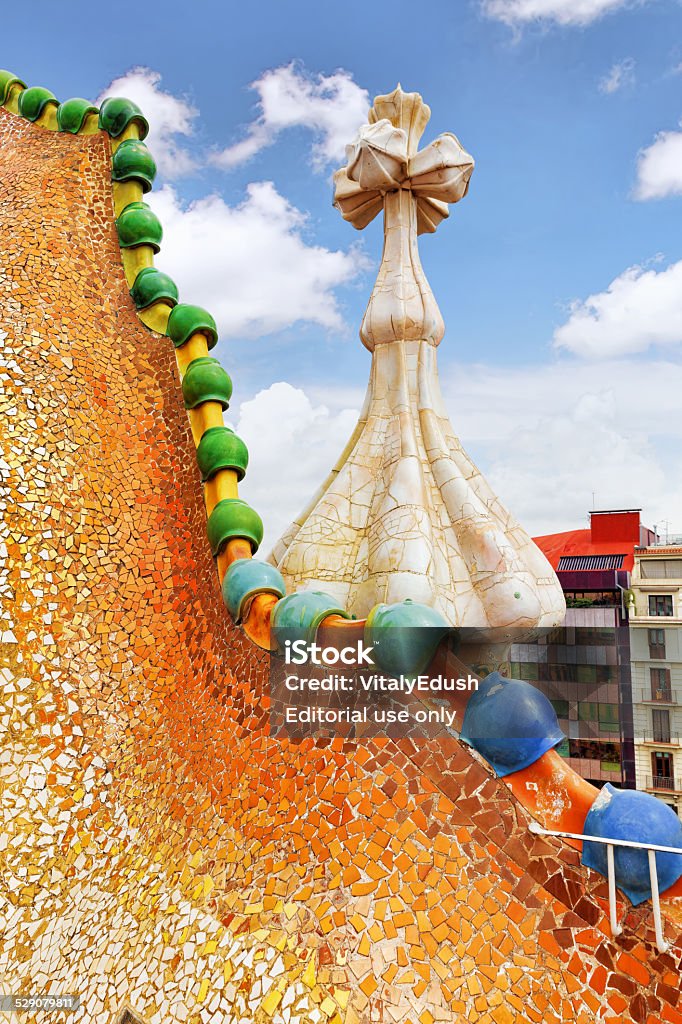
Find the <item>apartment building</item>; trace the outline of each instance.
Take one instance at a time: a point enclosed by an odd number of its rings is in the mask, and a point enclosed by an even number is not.
[[[629,612],[636,776],[637,788],[653,793],[667,803],[679,814],[682,810],[682,536],[635,548],[629,600]]]

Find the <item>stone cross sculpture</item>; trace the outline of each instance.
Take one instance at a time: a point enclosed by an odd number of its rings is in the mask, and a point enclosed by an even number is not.
[[[276,545],[270,558],[280,569],[290,589],[320,589],[338,598],[348,611],[362,617],[377,603],[412,599],[438,608],[452,625],[480,627],[550,626],[561,622],[566,608],[557,577],[542,553],[504,507],[463,450],[451,426],[441,399],[435,353],[444,333],[443,320],[419,260],[417,235],[433,231],[448,214],[448,204],[464,198],[475,163],[453,134],[445,133],[420,151],[417,146],[431,113],[419,94],[403,92],[399,85],[391,94],[377,97],[355,141],[347,149],[347,166],[335,173],[335,207],[359,230],[384,209],[384,247],[381,265],[359,334],[373,357],[367,397],[357,425],[339,460],[311,502]]]

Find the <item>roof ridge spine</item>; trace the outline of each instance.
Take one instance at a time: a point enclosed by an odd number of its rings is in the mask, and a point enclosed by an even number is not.
[[[106,97],[100,108],[79,97],[62,103],[44,87],[30,87],[10,71],[0,70],[0,105],[13,114],[31,120],[38,128],[78,135],[91,135],[103,130],[109,137],[112,165],[111,172],[113,207],[124,274],[140,321],[150,330],[168,337],[173,342],[180,379],[193,367],[194,399],[187,411],[196,449],[207,431],[223,426],[223,409],[227,407],[232,385],[225,371],[223,382],[212,370],[207,388],[201,387],[209,352],[217,344],[218,334],[214,317],[200,306],[178,303],[178,290],[172,279],[154,268],[154,255],[160,248],[162,231],[159,222],[143,201],[144,194],[151,189],[157,166],[144,142],[150,125],[137,104],[123,97]],[[221,585],[229,564],[238,559],[251,559],[262,539],[263,526],[259,515],[238,497],[238,482],[245,474],[248,454],[245,443],[234,436],[241,457],[236,465],[220,465],[202,485],[209,527],[215,520],[214,511],[219,505],[222,527],[220,542],[214,550]],[[278,598],[270,592],[261,596],[266,605],[257,617],[259,628],[244,630],[260,647],[270,648],[269,610]]]

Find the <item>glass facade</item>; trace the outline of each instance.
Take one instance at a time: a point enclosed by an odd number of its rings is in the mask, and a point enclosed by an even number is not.
[[[620,590],[600,591],[594,594],[597,601],[590,603],[590,590],[566,592],[568,609],[565,624],[534,642],[514,644],[511,653],[511,675],[531,682],[547,695],[554,707],[566,739],[557,749],[584,778],[599,787],[607,781],[618,787],[634,788],[635,780],[629,633],[626,616],[621,606]]]

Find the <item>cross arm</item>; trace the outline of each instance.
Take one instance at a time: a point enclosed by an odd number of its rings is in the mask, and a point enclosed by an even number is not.
[[[423,150],[408,158],[408,139],[405,131],[384,119],[362,127],[357,138],[347,149],[348,165],[334,175],[335,188],[334,203],[344,218],[357,229],[363,229],[382,210],[385,193],[402,189],[413,191],[417,207],[417,233],[432,232],[449,215],[448,204],[459,201],[466,193],[474,164],[473,158],[464,150],[456,136],[450,133],[443,134]]]

